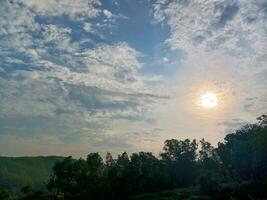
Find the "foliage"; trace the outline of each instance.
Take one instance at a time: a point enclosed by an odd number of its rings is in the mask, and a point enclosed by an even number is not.
[[[17,200],[28,199],[55,199],[74,200],[95,199],[102,200],[106,199],[123,200],[130,199],[147,200],[151,199],[155,200],[194,199],[217,199],[221,200],[232,199],[244,200],[248,199],[267,199],[267,116],[265,114],[258,119],[258,123],[245,126],[233,133],[226,135],[224,141],[218,144],[217,149],[208,142],[203,139],[198,142],[195,140],[179,140],[173,139],[165,141],[162,153],[160,153],[160,157],[155,157],[151,152],[144,152],[134,153],[130,156],[125,152],[121,154],[115,159],[107,152],[105,163],[99,153],[90,153],[86,159],[75,159],[68,157],[63,160],[56,163],[53,168],[53,172],[47,184],[47,192],[37,192],[29,187],[22,188]],[[0,190],[1,199],[8,199],[9,197],[5,191]]]
[[[0,200],[6,200],[10,199],[10,194],[6,189],[0,188]]]

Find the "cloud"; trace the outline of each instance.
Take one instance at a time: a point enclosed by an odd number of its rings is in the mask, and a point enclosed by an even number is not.
[[[92,28],[92,25],[89,23],[84,23],[84,27],[83,27],[86,32],[94,32]]]
[[[168,98],[166,94],[162,93],[159,86],[155,87],[151,82],[156,82],[162,78],[154,75],[145,76],[139,72],[143,65],[139,59],[144,55],[125,42],[103,43],[94,38],[100,34],[102,27],[96,28],[96,18],[100,17],[109,20],[104,23],[112,23],[117,17],[109,11],[101,8],[101,2],[93,0],[80,0],[76,2],[51,0],[45,1],[30,1],[5,1],[1,8],[0,17],[7,19],[0,22],[0,52],[1,62],[0,82],[1,86],[0,91],[0,122],[1,126],[0,133],[4,139],[7,135],[20,138],[23,144],[34,142],[38,143],[47,141],[53,145],[64,143],[74,147],[82,143],[83,151],[90,146],[116,145],[120,147],[133,146],[136,140],[127,141],[129,129],[119,125],[117,121],[124,120],[127,127],[133,120],[137,123],[144,121],[144,126],[149,126],[149,119],[154,118],[148,115],[154,106]],[[110,131],[112,126],[114,135],[110,136],[103,130]],[[26,138],[30,135],[37,138],[31,140]],[[87,139],[93,136],[93,140]]]
[[[241,119],[233,119],[231,120],[220,122],[219,121],[218,126],[220,126],[224,128],[225,130],[225,132],[230,133],[244,126],[250,122],[246,121],[245,121]]]
[[[114,151],[139,149],[156,151],[164,139],[172,137],[205,137],[215,142],[223,135],[218,128],[226,126],[229,118],[249,121],[266,109],[267,94],[266,89],[266,5],[263,0],[247,1],[232,0],[214,1],[181,0],[177,1],[159,0],[153,5],[153,20],[164,27],[169,26],[170,34],[163,44],[156,44],[153,50],[158,55],[149,56],[140,51],[139,44],[126,37],[122,37],[130,42],[119,40],[115,34],[125,28],[123,23],[119,29],[119,19],[135,21],[120,13],[121,6],[107,9],[99,0],[60,1],[56,0],[42,0],[12,1],[6,0],[1,4],[0,14],[0,31],[0,114],[0,136],[9,141],[18,138],[23,145],[34,143],[42,144],[46,142],[56,145],[66,144],[65,151],[71,153],[79,146],[79,153],[84,154],[89,149],[93,151],[108,151],[111,146]],[[204,111],[196,107],[196,98],[205,90],[214,90],[219,97],[220,103],[217,114]],[[116,33],[110,37],[110,32]],[[224,125],[217,124],[225,121]],[[31,140],[30,135],[36,137]]]
[[[255,54],[259,56],[266,54],[266,43],[265,39],[266,35],[266,7],[261,7],[260,1],[239,1],[235,0],[213,1],[208,0],[201,2],[195,0],[181,1],[177,1],[159,0],[154,6],[154,17],[159,22],[165,21],[171,27],[171,36],[167,41],[172,48],[179,48],[183,50],[193,52],[194,48],[197,51],[218,51],[225,54],[234,54],[234,56],[243,56],[243,58],[248,55]]]
[[[99,13],[99,9],[96,8],[101,5],[100,1],[98,0],[82,0],[76,1],[66,0],[62,1],[54,0],[41,0],[37,1],[33,0],[28,0],[26,1],[22,1],[20,2],[40,15],[47,16],[55,16],[66,15],[73,19],[78,20],[82,19],[86,17],[96,17]]]
[[[109,11],[105,9],[103,11],[104,15],[108,18],[111,18],[112,17],[112,13]]]
[[[207,0],[203,1],[193,0],[180,0],[176,1],[164,0],[157,0],[153,6],[153,15],[155,21],[164,27],[168,26],[170,29],[170,36],[164,41],[174,53],[175,50],[183,51],[186,56],[182,57],[182,61],[180,69],[176,73],[173,86],[169,88],[171,99],[166,105],[160,106],[157,112],[160,119],[162,128],[174,132],[177,130],[183,130],[182,137],[185,133],[189,136],[198,138],[199,136],[207,138],[214,143],[223,136],[228,129],[224,129],[220,123],[226,121],[225,125],[233,126],[229,119],[239,118],[245,121],[252,121],[266,110],[266,89],[264,89],[266,74],[267,42],[266,38],[267,34],[266,23],[267,25],[266,5],[263,1],[229,0],[217,1]],[[219,106],[215,112],[209,112],[197,107],[196,102],[205,91],[213,91],[219,96]]]

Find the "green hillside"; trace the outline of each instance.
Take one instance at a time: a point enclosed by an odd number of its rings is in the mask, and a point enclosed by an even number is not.
[[[47,180],[52,172],[52,168],[57,161],[61,161],[64,157],[49,156],[47,157],[41,156],[37,157],[0,157],[0,187],[15,189],[22,187],[20,186],[30,185],[37,189],[40,189],[44,187],[43,182]]]

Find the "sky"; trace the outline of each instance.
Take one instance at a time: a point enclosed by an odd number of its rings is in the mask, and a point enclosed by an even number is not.
[[[214,145],[223,140],[224,136],[242,125],[255,122],[256,117],[267,112],[267,0],[85,0],[1,0],[0,15],[0,155],[11,156],[38,155],[71,155],[75,157],[85,157],[89,152],[112,153],[147,151],[156,153],[160,152],[166,139],[204,138]],[[218,99],[218,105],[213,108],[205,108],[199,104],[201,97],[208,92],[215,94]]]

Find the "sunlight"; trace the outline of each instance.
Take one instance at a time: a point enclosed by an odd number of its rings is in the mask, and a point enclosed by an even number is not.
[[[200,105],[205,108],[212,108],[217,107],[218,103],[218,99],[216,94],[211,92],[207,92],[201,96],[200,101]]]

